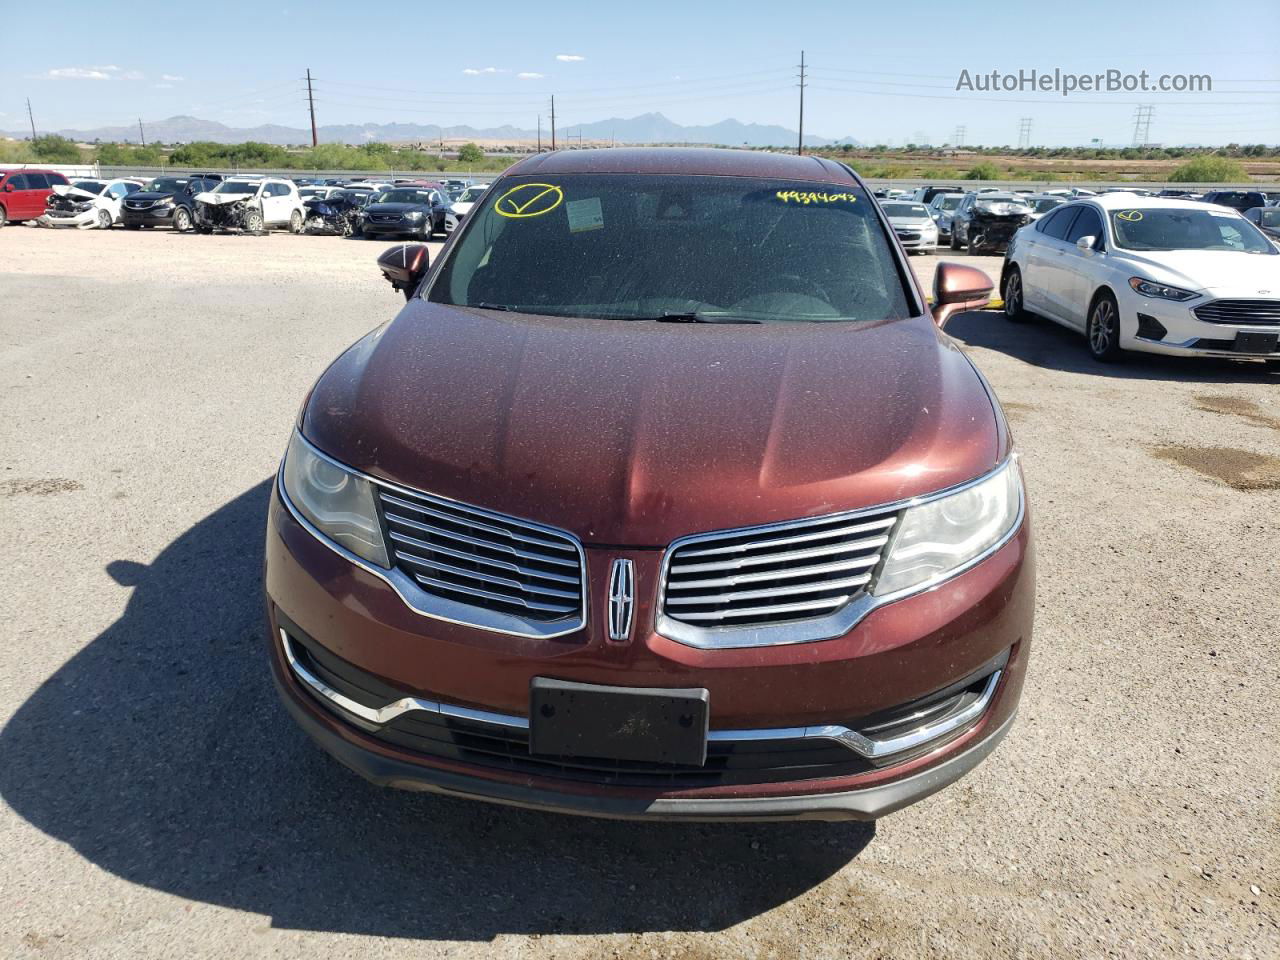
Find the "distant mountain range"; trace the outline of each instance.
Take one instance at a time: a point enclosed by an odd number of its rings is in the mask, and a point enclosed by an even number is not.
[[[764,125],[728,119],[709,125],[683,126],[656,112],[629,118],[615,118],[557,128],[558,138],[568,143],[580,137],[587,141],[613,140],[619,143],[681,143],[763,147],[795,144],[797,132],[778,125]],[[445,140],[535,140],[538,131],[506,125],[492,128],[404,123],[346,124],[319,126],[318,137],[321,142],[355,144],[370,142],[427,142]],[[241,128],[188,116],[176,116],[143,124],[148,142],[176,143],[200,140],[227,143],[255,141],[281,145],[309,144],[310,130],[272,124]],[[62,129],[53,132],[81,142],[138,142],[138,127],[117,126],[92,129]],[[852,138],[831,139],[806,134],[805,145],[826,146],[835,143],[859,144]],[[543,128],[543,141],[549,142],[549,129]],[[22,138],[22,132],[10,132],[5,135]]]

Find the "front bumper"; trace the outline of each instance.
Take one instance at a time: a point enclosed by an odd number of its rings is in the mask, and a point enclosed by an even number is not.
[[[173,205],[158,207],[152,207],[139,210],[132,209],[125,205],[121,212],[121,223],[127,226],[163,226],[172,225],[174,213],[178,206]]]
[[[96,225],[98,220],[98,212],[96,208],[91,210],[74,213],[65,213],[61,212],[55,213],[47,212],[38,218],[36,222],[41,226],[54,227],[83,227]]]
[[[363,221],[363,233],[367,235],[406,235],[429,229],[429,221],[425,220],[414,221],[402,220],[391,222],[379,222],[373,221],[366,217]]]
[[[1280,324],[1207,322],[1198,318],[1194,309],[1219,300],[1256,298],[1256,291],[1227,292],[1221,291],[1184,303],[1144,297],[1127,287],[1119,292],[1118,305],[1120,311],[1121,345],[1125,349],[1176,356],[1191,356],[1239,359],[1280,359],[1280,336],[1275,351],[1236,350],[1235,343],[1237,334],[1280,334]],[[1152,328],[1151,319],[1166,331],[1162,336]],[[1140,321],[1139,314],[1151,320]]]
[[[899,234],[898,239],[903,248],[907,250],[932,250],[936,249],[938,241],[938,233],[932,233],[917,236],[913,238],[905,237]]]
[[[684,646],[640,628],[653,622],[653,596],[637,603],[635,637],[628,643],[609,643],[598,611],[578,633],[548,640],[512,637],[427,618],[412,612],[385,582],[341,558],[302,527],[279,498],[273,491],[267,534],[267,587],[272,669],[284,701],[301,726],[327,751],[374,783],[463,795],[497,802],[599,816],[683,819],[872,818],[894,811],[951,783],[987,756],[1010,726],[1022,688],[1034,608],[1034,566],[1028,525],[987,560],[937,589],[878,608],[844,637],[816,643],[757,649],[701,650]],[[840,718],[868,716],[942,689],[1003,655],[1007,658],[980,716],[950,736],[848,773],[794,779],[639,786],[610,777],[573,777],[531,770],[528,764],[481,763],[456,755],[429,755],[380,735],[381,729],[324,701],[292,668],[280,631],[297,629],[320,648],[413,697],[447,705],[457,716],[527,718],[530,680],[538,675],[598,684],[705,688],[710,692],[712,735],[829,724]],[[588,548],[588,584],[606,582],[609,563],[621,552],[634,560],[640,581],[655,587],[660,552]]]

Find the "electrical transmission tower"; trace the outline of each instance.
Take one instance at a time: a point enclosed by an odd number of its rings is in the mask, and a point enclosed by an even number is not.
[[[959,147],[963,146],[967,129],[965,125],[960,125],[955,128],[953,140],[953,144],[955,147]]]
[[[799,95],[799,125],[797,148],[797,155],[803,154],[804,105],[804,91],[807,85],[806,80],[806,67],[804,50],[801,50],[798,79]]]
[[[1018,146],[1019,149],[1025,149],[1030,147],[1031,131],[1033,118],[1028,117],[1024,117],[1019,119]]]
[[[1136,107],[1134,118],[1135,122],[1133,141],[1134,147],[1144,147],[1150,142],[1150,128],[1154,112],[1154,105],[1148,104],[1141,104]]]

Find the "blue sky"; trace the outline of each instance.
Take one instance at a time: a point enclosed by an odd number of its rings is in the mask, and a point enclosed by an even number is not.
[[[562,130],[580,122],[658,111],[683,124],[730,118],[795,127],[797,100],[794,76],[802,47],[812,71],[806,98],[806,131],[826,136],[853,136],[865,142],[952,141],[957,125],[966,127],[965,143],[1017,143],[1019,118],[1031,116],[1033,144],[1130,143],[1136,102],[1155,104],[1150,140],[1163,143],[1280,142],[1280,2],[1241,0],[1221,8],[1180,0],[1118,4],[1094,0],[1056,5],[974,2],[862,4],[813,2],[800,7],[751,0],[618,5],[598,2],[486,3],[469,13],[463,5],[401,13],[406,5],[368,7],[330,1],[276,5],[225,0],[193,20],[206,22],[210,43],[155,5],[104,4],[68,0],[40,18],[31,42],[7,46],[0,70],[0,130],[27,129],[25,98],[30,97],[41,130],[122,124],[185,113],[238,126],[308,123],[301,76],[309,65],[315,76],[320,123],[409,122],[532,127],[554,92]],[[973,74],[1033,68],[1088,73],[1107,70],[1210,74],[1213,93],[1094,93],[1067,97],[1041,92],[985,94],[954,89],[962,68]]]

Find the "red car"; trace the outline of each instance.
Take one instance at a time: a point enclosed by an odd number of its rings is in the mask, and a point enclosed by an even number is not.
[[[421,243],[390,248],[379,261],[384,274],[410,299],[400,315],[355,343],[323,373],[301,409],[271,500],[265,549],[271,669],[290,713],[323,748],[374,783],[587,815],[684,819],[876,818],[939,790],[986,758],[1012,725],[1028,659],[1034,608],[1034,555],[1022,479],[1006,420],[987,383],[940,327],[955,310],[986,305],[991,280],[969,266],[941,265],[932,313],[888,222],[852,170],[831,160],[724,150],[616,149],[545,154],[517,163],[487,192],[432,266]]]
[[[17,223],[38,218],[45,213],[47,201],[54,185],[68,185],[69,181],[63,174],[51,170],[29,169],[0,171],[0,228],[9,222]]]

